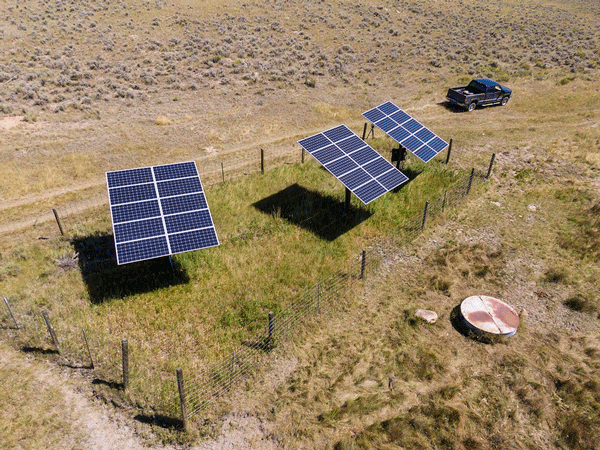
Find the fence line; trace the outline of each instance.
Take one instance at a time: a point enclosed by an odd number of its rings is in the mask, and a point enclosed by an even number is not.
[[[321,316],[332,313],[330,306],[335,300],[345,297],[365,269],[367,274],[377,268],[373,252],[366,252],[366,263],[360,258],[343,270],[307,289],[292,302],[289,307],[278,312],[254,338],[237,347],[228,355],[210,366],[186,375],[184,396],[187,403],[185,421],[198,417],[205,408],[231,390],[256,368],[257,364],[266,360],[272,350],[290,340],[299,326],[310,316]],[[121,341],[115,337],[113,342],[100,341],[92,334],[85,335],[80,328],[75,328],[63,323],[58,323],[53,319],[53,326],[61,346],[60,358],[64,361],[69,361],[70,366],[84,368],[87,362],[96,375],[111,385],[118,386],[123,379],[120,346]],[[177,415],[178,390],[175,373],[167,378],[172,389],[165,390],[165,377],[158,374],[137,374],[134,355],[130,364],[131,389],[142,398],[148,397],[155,409],[173,415]],[[12,335],[19,338],[23,347],[32,351],[48,352],[49,341],[41,312],[28,312],[20,315],[14,308],[8,308],[12,318],[2,318],[4,324],[14,320],[16,326],[5,326]],[[493,158],[487,175],[473,171],[470,176],[460,180],[440,196],[428,201],[426,213],[428,221],[448,209],[455,207],[466,197],[476,184],[488,178]],[[412,241],[423,232],[426,217],[420,213],[405,219],[400,228],[404,233],[400,247]],[[78,212],[76,207],[69,207],[61,210],[62,225],[68,230],[77,231],[65,220]],[[93,271],[106,265],[110,258],[87,262],[80,266],[81,270]],[[113,349],[112,356],[99,359],[96,349],[108,345]],[[130,341],[130,351],[135,355],[135,343]],[[144,378],[142,383],[136,375]],[[261,170],[258,163],[255,171]],[[221,170],[220,164],[216,169]]]
[[[321,315],[329,312],[328,306],[337,298],[345,295],[355,281],[359,279],[362,272],[363,262],[361,257],[360,261],[331,277],[320,282],[308,289],[287,308],[279,312],[251,342],[236,348],[232,353],[210,367],[196,372],[186,379],[187,414],[190,420],[196,417],[208,406],[229,391],[245,377],[273,348],[289,339],[295,329],[310,315]],[[428,202],[427,214],[431,217],[439,214],[448,208],[458,205],[471,191],[474,183],[486,178],[481,174],[477,174],[473,171],[470,176],[458,182],[441,196]],[[398,245],[404,245],[413,240],[423,232],[423,217],[420,213],[406,219],[402,227],[406,232],[406,238]],[[367,270],[373,270],[375,266],[374,259],[367,253],[365,266]]]

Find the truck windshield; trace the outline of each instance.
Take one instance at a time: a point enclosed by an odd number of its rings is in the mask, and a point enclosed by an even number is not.
[[[475,80],[473,80],[469,83],[468,88],[468,89],[476,93],[483,93],[486,91],[485,86]]]

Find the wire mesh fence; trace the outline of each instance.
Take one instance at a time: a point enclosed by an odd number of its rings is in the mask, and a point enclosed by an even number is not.
[[[205,408],[239,384],[249,372],[268,356],[269,352],[290,339],[299,325],[312,316],[322,317],[332,311],[331,305],[341,298],[347,295],[355,282],[364,278],[365,274],[376,269],[377,261],[368,253],[363,251],[359,260],[333,276],[323,280],[305,291],[286,308],[279,311],[277,315],[270,315],[268,322],[263,330],[251,340],[235,349],[232,353],[210,367],[187,376],[185,398],[188,408],[181,408],[189,415],[183,421],[191,420],[199,415]],[[452,188],[428,203],[427,210],[406,219],[400,228],[404,230],[403,239],[398,245],[408,244],[421,234],[426,226],[426,218],[438,215],[447,209],[457,206],[469,193],[485,177],[473,171],[470,176],[455,183]]]
[[[332,276],[319,282],[299,295],[284,308],[269,317],[260,333],[238,346],[231,353],[215,363],[185,374],[185,389],[177,402],[177,382],[175,374],[152,373],[151,368],[139,369],[133,358],[127,376],[131,380],[129,388],[138,400],[165,414],[176,416],[185,411],[184,423],[198,416],[212,403],[233,389],[258,366],[266,362],[273,350],[291,340],[299,326],[312,317],[320,318],[335,311],[330,306],[348,295],[354,283],[364,278],[365,273],[374,272],[382,256],[364,252],[349,265]],[[124,388],[123,358],[119,339],[95,335],[70,325],[64,316],[56,319],[51,316],[60,348],[59,358],[67,366],[93,368],[96,379],[114,388]],[[423,212],[406,218],[399,228],[402,232],[401,246],[412,241],[426,229],[429,220],[449,209],[458,206],[475,186],[489,176],[473,170],[469,176],[455,182],[450,189],[425,204]],[[44,352],[59,352],[49,337],[49,331],[39,311],[13,311],[6,301],[6,313],[2,318],[2,327],[20,342],[21,348]],[[247,173],[256,172],[276,165],[299,162],[305,156],[282,150],[269,156],[265,151],[253,158],[231,160],[230,170],[226,172],[227,163],[216,161],[201,166],[204,185],[215,184]],[[78,235],[77,216],[87,213],[89,209],[107,202],[107,198],[97,197],[84,202],[72,203],[57,209],[56,219],[66,235]],[[99,253],[93,249],[94,259],[79,261],[80,271],[93,274],[97,270],[117,270],[112,254]],[[303,193],[296,193],[298,200],[294,210],[285,214],[297,215],[295,222],[300,224],[311,221],[315,208],[301,202],[308,201]],[[107,236],[101,234],[97,247],[104,249],[113,249],[102,240]],[[318,220],[321,227],[334,226]],[[135,354],[137,344],[133,341],[131,351]],[[277,216],[282,211],[269,211]]]

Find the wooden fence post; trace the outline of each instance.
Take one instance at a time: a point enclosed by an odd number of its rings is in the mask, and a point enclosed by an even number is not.
[[[426,201],[424,211],[422,222],[422,232],[425,228],[427,215],[428,209],[428,201]]]
[[[486,177],[487,180],[490,176],[492,171],[492,169],[495,159],[495,153],[493,153],[489,164],[488,171]]]
[[[49,319],[48,315],[46,311],[42,311],[41,313],[44,319],[49,333],[55,347],[58,353],[60,354],[60,349],[57,337]]]
[[[261,151],[260,155],[261,161],[261,173],[264,174],[264,151],[261,147],[260,151]]]
[[[7,297],[4,297],[4,301],[6,306],[13,321],[16,329],[19,329],[18,323],[17,323],[10,307],[6,298]]]
[[[221,162],[222,174],[222,181],[225,182],[224,171],[224,166],[223,162]]]
[[[272,345],[273,341],[274,329],[274,313],[271,311],[269,311],[268,316],[268,341],[269,345]]]
[[[442,212],[444,212],[446,204],[447,198],[447,190],[446,192],[445,190],[444,195],[442,206]]]
[[[90,349],[85,329],[82,328],[82,332],[90,361],[90,368],[93,369],[94,369],[94,364]]]
[[[361,260],[361,266],[360,279],[363,279],[365,274],[366,260],[366,250],[363,249],[362,251]]]
[[[129,382],[129,358],[128,341],[125,337],[122,341],[122,363],[123,381],[122,385],[124,390],[127,389]]]
[[[178,390],[179,392],[180,401],[182,416],[183,427],[185,432],[188,432],[189,428],[188,416],[187,409],[185,392],[183,376],[181,367],[176,369]]]
[[[474,171],[475,169],[473,168],[470,175],[467,190],[466,195],[469,195],[472,185],[472,183],[474,176]]]
[[[52,208],[52,209],[61,234],[62,235],[64,236],[64,232],[57,210],[54,208]]]

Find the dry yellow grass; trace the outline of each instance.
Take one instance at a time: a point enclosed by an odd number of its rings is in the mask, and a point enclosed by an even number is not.
[[[494,3],[475,1],[377,3],[236,2],[169,2],[106,3],[107,10],[93,11],[85,1],[61,11],[59,3],[42,7],[36,4],[8,5],[11,21],[2,18],[0,90],[2,116],[26,118],[0,135],[0,163],[5,177],[1,187],[0,293],[33,310],[49,305],[91,327],[90,299],[78,272],[60,273],[53,260],[73,251],[51,222],[34,222],[39,217],[52,220],[51,207],[75,204],[71,225],[81,233],[108,228],[109,218],[100,198],[105,194],[104,171],[196,159],[204,180],[219,181],[222,161],[235,175],[258,170],[258,148],[277,154],[299,151],[295,140],[342,122],[361,132],[361,112],[390,98],[446,139],[454,138],[453,168],[485,167],[493,151],[497,156],[494,177],[486,192],[442,228],[427,235],[415,247],[384,260],[384,271],[365,291],[347,299],[341,314],[321,328],[305,330],[277,366],[208,413],[209,425],[218,429],[224,415],[254,418],[239,425],[259,448],[267,434],[273,447],[412,448],[441,446],[490,449],[516,442],[524,448],[594,448],[598,409],[597,272],[595,253],[599,155],[598,8],[593,2],[537,1]],[[117,340],[97,338],[105,353],[118,353],[118,339],[131,331],[127,324],[142,320],[132,345],[143,359],[170,366],[178,363],[173,341],[186,353],[204,351],[214,323],[199,324],[184,315],[176,297],[206,290],[199,275],[195,284],[182,284],[160,292],[165,303],[149,305],[143,295],[126,296],[96,307]],[[217,219],[226,246],[257,235],[255,246],[220,260],[212,253],[190,256],[186,266],[198,276],[206,266],[236,273],[237,284],[253,288],[230,288],[225,323],[245,305],[261,308],[260,273],[247,274],[240,268],[255,262],[256,252],[280,264],[287,260],[284,244],[268,249],[264,236],[279,233],[276,213],[269,224],[259,220],[246,230],[232,227],[241,211],[223,209]],[[474,290],[492,291],[529,311],[530,319],[511,342],[488,345],[459,334],[450,320],[455,305]],[[515,90],[509,106],[456,114],[443,105],[446,88],[477,76],[496,77]],[[64,445],[56,430],[69,429],[70,417],[56,413],[33,432],[32,447],[40,440],[37,430]],[[413,322],[412,310],[424,305],[441,311],[441,321],[431,328]],[[11,440],[31,433],[30,424],[21,424],[6,434]],[[23,394],[39,388],[37,380],[28,378],[14,390]],[[50,388],[44,394],[43,405],[62,404]],[[18,401],[9,391],[0,393],[10,411]],[[377,130],[377,145],[387,150],[394,144]],[[336,180],[323,177],[319,189],[336,190]],[[31,346],[47,346],[46,335],[31,336]],[[213,344],[215,353],[227,350],[226,338]],[[287,286],[275,286],[273,292],[288,296]],[[165,332],[181,319],[179,333]],[[396,376],[394,392],[389,392],[389,376]],[[72,427],[68,433],[76,443],[80,436]],[[114,396],[119,401],[145,400]]]

